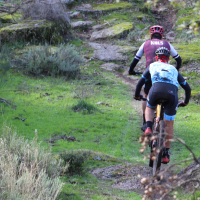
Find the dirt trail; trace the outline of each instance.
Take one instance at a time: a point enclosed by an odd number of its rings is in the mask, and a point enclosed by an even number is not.
[[[129,163],[125,163],[125,164],[118,165],[102,168],[96,169],[91,172],[93,175],[101,179],[113,179],[114,183],[111,187],[126,190],[132,190],[137,192],[141,194],[143,194],[144,190],[144,187],[142,187],[140,181],[142,179],[137,177],[138,174],[141,174],[141,177],[147,177],[152,176],[152,169],[147,166],[137,166],[133,164]],[[164,5],[162,5],[155,8],[153,8],[153,13],[157,22],[155,23],[163,26],[165,31],[165,34],[171,31],[175,21],[175,16],[176,12],[173,8],[169,8],[171,12],[166,12],[166,11],[163,6]],[[139,77],[132,77],[125,75],[121,73],[115,73],[115,76],[120,79],[124,83],[130,86],[131,86],[130,94],[133,95],[135,90],[136,85],[138,81]],[[133,107],[137,110],[138,114],[142,116],[141,102],[139,102],[133,101]],[[166,165],[162,165],[162,169],[163,169],[167,166]],[[166,200],[171,199],[171,197],[166,197]],[[170,174],[166,174],[167,177]],[[154,197],[157,198],[158,196]]]

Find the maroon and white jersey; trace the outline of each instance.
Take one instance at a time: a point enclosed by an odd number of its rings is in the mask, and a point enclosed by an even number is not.
[[[136,54],[135,59],[136,59],[140,60],[143,54],[144,53],[145,53],[146,63],[146,67],[148,67],[151,63],[155,62],[155,52],[159,47],[163,47],[167,48],[170,52],[170,55],[175,59],[179,57],[178,53],[176,51],[172,45],[168,42],[164,40],[156,39],[150,39],[152,40],[148,40],[141,45],[137,53]]]

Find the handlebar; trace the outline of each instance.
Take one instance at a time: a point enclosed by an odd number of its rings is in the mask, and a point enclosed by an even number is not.
[[[140,100],[147,101],[147,98],[143,98],[145,97],[141,98],[142,99]]]
[[[144,73],[142,72],[138,72],[140,71],[135,72],[134,70],[134,74],[128,74],[133,76],[134,75],[140,75]]]

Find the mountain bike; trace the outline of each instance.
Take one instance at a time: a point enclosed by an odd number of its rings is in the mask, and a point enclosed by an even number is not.
[[[157,174],[160,170],[162,158],[162,156],[165,150],[165,131],[164,112],[164,105],[167,101],[162,99],[158,102],[157,106],[153,122],[153,131],[152,129],[153,134],[149,143],[150,149],[151,149],[150,153],[149,166],[152,167],[153,171],[153,176]]]
[[[161,99],[160,99],[157,105],[156,111],[155,111],[154,115],[153,124],[153,128],[152,130],[153,134],[149,141],[150,153],[149,163],[149,167],[152,167],[153,171],[153,176],[157,174],[160,170],[162,158],[162,156],[165,150],[165,131],[164,112],[164,106],[166,102],[167,104],[167,100]],[[143,73],[141,72],[136,72],[135,71],[136,75],[139,75]],[[143,97],[140,99],[147,102],[147,99]]]
[[[153,176],[157,174],[160,170],[162,158],[163,153],[165,149],[165,124],[163,118],[164,120],[164,105],[167,101],[162,99],[158,102],[156,110],[154,114],[152,133],[152,137],[145,141],[149,142],[150,152],[149,163],[149,167],[152,167],[153,175]],[[141,100],[145,101],[148,99],[144,98],[141,98]]]

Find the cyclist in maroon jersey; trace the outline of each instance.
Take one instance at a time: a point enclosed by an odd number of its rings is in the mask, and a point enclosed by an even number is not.
[[[135,73],[134,69],[137,64],[141,58],[144,53],[145,53],[146,63],[146,67],[148,67],[151,63],[155,62],[155,52],[159,47],[163,47],[167,48],[170,52],[170,54],[176,61],[176,67],[178,71],[181,66],[182,61],[181,58],[172,45],[168,42],[162,39],[164,32],[163,26],[155,25],[151,27],[149,31],[152,39],[148,40],[141,45],[134,58],[130,66],[129,71],[129,75],[135,75]],[[146,128],[145,112],[146,106],[146,101],[143,101],[142,105],[143,115],[143,125],[141,128],[144,132]],[[145,82],[144,91],[145,97],[147,97],[149,91],[152,85],[151,82],[151,80],[150,79]]]

